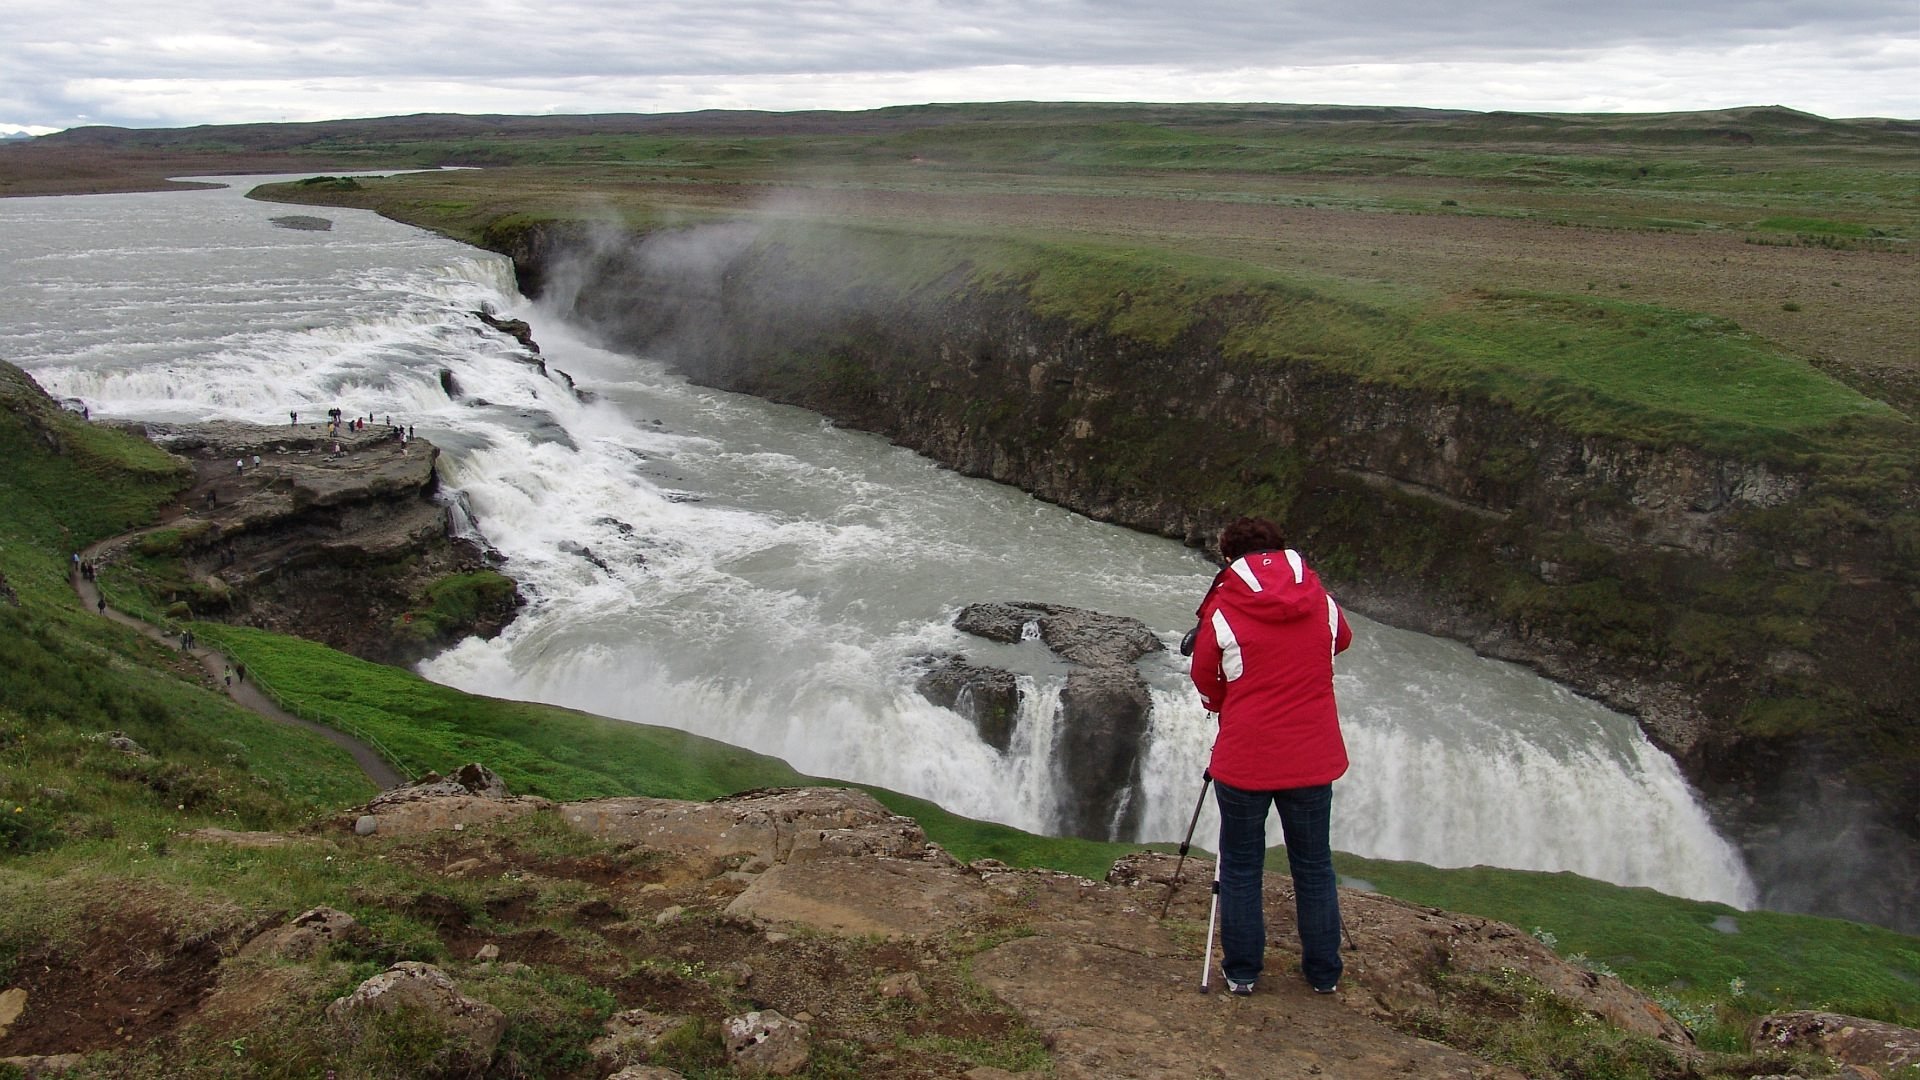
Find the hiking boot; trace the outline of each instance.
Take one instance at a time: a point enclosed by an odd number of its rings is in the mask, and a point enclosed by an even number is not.
[[[1337,983],[1324,987],[1315,986],[1312,988],[1316,994],[1334,994],[1337,990]]]
[[[1253,993],[1254,985],[1253,981],[1242,981],[1228,980],[1228,989],[1231,994],[1241,996],[1248,996]]]

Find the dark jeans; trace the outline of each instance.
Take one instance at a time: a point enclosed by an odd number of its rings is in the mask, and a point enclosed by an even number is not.
[[[1220,818],[1219,856],[1222,965],[1225,976],[1235,982],[1252,982],[1262,969],[1265,940],[1262,895],[1268,805],[1278,808],[1296,899],[1296,917],[1302,947],[1304,976],[1315,989],[1335,986],[1344,967],[1339,953],[1340,915],[1330,844],[1331,785],[1263,792],[1243,791],[1215,780],[1214,787]]]

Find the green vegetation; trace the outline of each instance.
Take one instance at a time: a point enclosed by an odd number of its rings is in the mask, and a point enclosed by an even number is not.
[[[1366,859],[1345,854],[1335,857],[1338,872],[1387,894],[1425,905],[1484,915],[1532,931],[1563,955],[1594,970],[1609,972],[1661,999],[1714,1049],[1732,1050],[1751,1019],[1775,1011],[1812,1008],[1876,1017],[1911,1026],[1920,1025],[1920,939],[1857,923],[1762,911],[1742,912],[1725,905],[1671,897],[1647,889],[1615,886],[1567,874],[1475,868],[1442,870],[1416,863]],[[1269,868],[1285,869],[1276,849]]]
[[[485,610],[496,610],[514,595],[517,586],[510,578],[490,569],[448,576],[427,586],[425,608],[404,613],[390,629],[397,638],[425,642],[441,641],[456,631],[471,626],[479,613]]]

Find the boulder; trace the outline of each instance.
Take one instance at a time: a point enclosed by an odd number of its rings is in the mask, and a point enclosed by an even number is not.
[[[1840,1014],[1812,1011],[1800,1011],[1767,1015],[1754,1021],[1748,1030],[1748,1041],[1753,1051],[1782,1048],[1815,1052],[1849,1065],[1864,1066],[1891,1072],[1920,1064],[1920,1030]]]
[[[982,740],[1004,754],[1008,750],[1022,701],[1022,695],[1015,676],[1005,670],[973,664],[956,655],[932,657],[933,664],[916,682],[916,690],[931,703],[954,710],[971,722]]]
[[[86,1055],[78,1053],[31,1055],[0,1057],[0,1066],[16,1069],[25,1080],[52,1080],[80,1067]]]
[[[529,352],[538,355],[541,349],[533,338],[530,325],[526,321],[515,318],[503,318],[496,316],[491,310],[473,311],[476,318],[489,327],[514,339]]]
[[[257,956],[288,960],[302,960],[323,954],[336,942],[344,939],[358,924],[350,914],[322,905],[302,913],[286,925],[259,934],[242,946],[238,955],[245,957]]]
[[[1017,643],[1025,639],[1029,625],[1035,627],[1039,639],[1058,656],[1075,663],[1094,667],[1130,664],[1147,653],[1164,649],[1157,635],[1140,620],[1058,605],[1030,602],[995,602],[970,605],[961,611],[954,624],[957,629],[998,642]]]
[[[547,799],[510,795],[503,781],[490,769],[476,763],[466,765],[445,777],[432,774],[415,783],[384,792],[342,823],[359,835],[406,835],[447,830],[511,818],[553,806]]]
[[[0,992],[0,1037],[4,1037],[7,1031],[25,1010],[30,995],[25,988],[13,987]]]
[[[1058,605],[1030,602],[994,602],[969,605],[954,620],[957,629],[991,640],[1015,644],[1036,637],[1056,655],[1080,667],[1069,674],[1061,697],[1059,741],[1054,756],[1066,793],[1061,810],[1061,831],[1077,836],[1108,841],[1133,834],[1141,809],[1132,795],[1138,781],[1139,755],[1151,714],[1151,696],[1133,661],[1164,648],[1157,635],[1140,620]]]
[[[736,1068],[775,1075],[790,1075],[804,1068],[810,1055],[810,1034],[807,1026],[771,1009],[729,1017],[722,1023],[722,1032],[729,1061]]]
[[[1069,795],[1062,811],[1061,830],[1071,835],[1100,840],[1110,840],[1132,835],[1140,813],[1139,801],[1130,798],[1137,783],[1140,752],[1151,715],[1151,697],[1144,678],[1129,665],[1075,670],[1069,674],[1060,699],[1060,730],[1056,759]]]
[[[325,1015],[352,1042],[388,1037],[394,1024],[404,1024],[408,1038],[417,1039],[426,1033],[438,1040],[431,1076],[477,1076],[485,1071],[509,1021],[499,1008],[461,995],[452,979],[434,965],[405,960],[363,982],[357,989],[326,1006]]]
[[[687,1023],[689,1018],[652,1013],[643,1009],[629,1009],[610,1016],[603,1024],[604,1035],[588,1044],[587,1051],[601,1071],[612,1071],[647,1063],[655,1049],[664,1038]]]
[[[146,750],[130,737],[119,731],[106,732],[104,737],[107,744],[111,749],[134,756],[150,756]]]

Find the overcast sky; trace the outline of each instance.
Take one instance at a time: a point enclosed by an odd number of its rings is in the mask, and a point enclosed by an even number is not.
[[[1068,100],[1313,102],[1569,112],[1664,111],[1779,104],[1831,117],[1920,117],[1920,0],[1318,0],[973,0],[299,0],[0,0],[0,133],[100,124],[148,127],[426,113],[668,112],[706,108],[851,109],[941,101]]]

